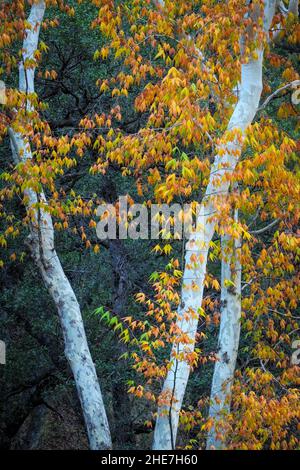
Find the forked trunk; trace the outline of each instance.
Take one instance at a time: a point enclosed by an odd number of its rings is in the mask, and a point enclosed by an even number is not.
[[[241,66],[241,81],[238,100],[228,125],[227,132],[235,131],[240,133],[240,138],[229,137],[217,154],[211,170],[210,179],[202,205],[196,231],[191,234],[186,246],[181,302],[178,314],[177,324],[182,332],[190,336],[190,345],[180,343],[173,348],[171,355],[171,366],[167,374],[163,387],[163,393],[171,395],[170,404],[159,406],[154,435],[153,449],[169,450],[175,448],[180,413],[190,371],[190,367],[184,356],[185,352],[190,352],[194,350],[198,321],[198,311],[202,304],[204,284],[209,247],[215,230],[215,222],[211,219],[216,212],[215,200],[219,197],[228,193],[229,181],[223,178],[225,172],[232,173],[235,168],[242,150],[242,145],[246,130],[251,123],[257,111],[262,90],[262,78],[263,48],[256,50],[257,59],[253,59]],[[268,33],[275,10],[276,0],[265,0],[264,29]],[[194,260],[195,254],[199,259],[196,267]]]

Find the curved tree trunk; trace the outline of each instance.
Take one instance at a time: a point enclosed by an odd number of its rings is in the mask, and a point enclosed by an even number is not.
[[[159,406],[154,435],[153,449],[167,450],[175,448],[180,413],[191,366],[184,359],[185,352],[190,352],[194,350],[198,321],[198,310],[201,306],[203,297],[204,284],[209,246],[215,230],[215,222],[211,219],[216,212],[215,198],[228,194],[229,182],[223,178],[225,172],[229,173],[233,172],[239,159],[246,130],[251,123],[257,111],[262,90],[262,78],[263,48],[256,50],[257,58],[241,66],[241,82],[238,100],[227,128],[228,135],[227,142],[220,148],[222,157],[218,151],[211,171],[209,182],[201,208],[197,226],[186,245],[181,302],[178,312],[178,319],[177,324],[182,332],[189,335],[191,341],[188,346],[180,343],[173,348],[171,355],[171,365],[163,386],[163,393],[171,393],[170,405]],[[276,0],[265,0],[264,24],[265,32],[269,30],[275,10]],[[229,137],[232,131],[240,132],[240,137]],[[199,258],[198,265],[191,261],[195,255]],[[192,282],[195,288],[191,289]]]
[[[230,412],[231,396],[231,389],[233,382],[239,345],[240,331],[241,307],[241,265],[240,258],[241,238],[233,239],[225,234],[222,238],[221,298],[221,318],[218,342],[217,362],[215,364],[211,390],[209,416],[213,421],[213,426],[208,434],[207,443],[207,449],[221,450],[225,447],[225,443],[222,437],[224,428],[223,427],[224,419],[226,422],[226,415]],[[237,209],[235,216],[236,223],[238,220]]]
[[[24,201],[31,220],[29,242],[33,258],[39,269],[45,284],[57,308],[62,327],[65,345],[65,354],[73,373],[85,421],[91,449],[111,449],[110,431],[99,384],[94,364],[88,346],[79,305],[73,290],[64,272],[55,249],[54,240],[54,231],[51,216],[47,207],[47,202],[43,192],[38,193],[27,188],[24,192]],[[34,82],[35,66],[26,67],[26,61],[33,60],[35,51],[37,50],[40,28],[45,12],[45,1],[38,1],[32,5],[28,23],[30,27],[26,30],[23,46],[23,60],[19,67],[19,88],[22,93],[34,93]],[[9,132],[15,164],[32,158],[30,144],[27,139],[14,129],[10,127]],[[27,106],[28,110],[33,109],[28,101]]]

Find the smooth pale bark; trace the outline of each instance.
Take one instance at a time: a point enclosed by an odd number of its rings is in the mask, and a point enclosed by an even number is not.
[[[221,289],[221,318],[218,342],[217,361],[215,364],[211,390],[209,416],[213,421],[213,426],[208,434],[207,443],[207,449],[214,449],[219,450],[225,448],[225,443],[222,438],[223,432],[223,424],[226,419],[226,415],[230,412],[231,396],[231,389],[233,382],[239,345],[240,331],[241,307],[241,273],[240,252],[241,242],[240,238],[234,239],[228,235],[224,235],[221,242],[222,246]],[[237,223],[238,215],[236,210],[235,219]]]
[[[278,0],[277,2],[280,12],[286,19],[289,14],[294,14],[292,15],[298,16],[299,12],[299,0],[289,0],[289,3],[287,8],[282,0]],[[276,41],[280,36],[280,34],[282,30],[282,26],[279,22],[273,29],[273,41]]]
[[[296,16],[298,16],[299,2],[299,0],[290,0],[288,10],[289,13],[293,13]]]
[[[289,14],[287,13],[292,13],[293,15],[298,16],[299,2],[299,0],[290,0],[289,3],[288,8],[285,8],[283,2],[280,2],[281,10],[283,13]]]
[[[55,249],[54,240],[54,232],[51,215],[47,209],[47,202],[43,192],[38,193],[27,188],[24,192],[24,200],[27,211],[31,218],[29,243],[33,257],[40,271],[45,284],[57,308],[63,332],[65,347],[65,354],[73,373],[83,413],[91,450],[111,449],[111,441],[109,427],[101,392],[94,365],[88,346],[79,305],[73,290],[64,272]],[[23,60],[19,67],[19,90],[26,93],[34,93],[34,81],[35,67],[30,68],[26,67],[26,61],[33,59],[38,43],[40,27],[45,11],[45,1],[39,1],[32,5],[28,23],[32,26],[26,31],[23,46]],[[15,164],[32,159],[30,144],[27,139],[11,127],[9,132]],[[32,111],[32,107],[28,101],[27,106],[28,111]]]
[[[233,173],[242,150],[243,138],[257,111],[262,90],[262,80],[263,48],[256,50],[257,58],[241,66],[241,80],[238,100],[228,125],[227,132],[236,131],[240,133],[240,138],[229,139],[221,148],[223,155],[217,152],[214,163],[211,170],[209,182],[201,208],[196,230],[190,237],[186,245],[185,256],[185,264],[180,307],[178,311],[178,319],[177,324],[182,332],[189,335],[192,343],[188,345],[179,343],[174,346],[171,355],[171,365],[163,385],[163,394],[171,394],[170,405],[163,405],[158,407],[156,424],[154,434],[153,449],[169,450],[175,448],[180,412],[190,371],[190,367],[184,356],[185,352],[190,352],[194,350],[198,321],[197,313],[202,303],[205,277],[209,246],[215,231],[215,222],[212,217],[217,214],[216,200],[229,192],[229,182],[224,177],[225,173]],[[264,27],[266,32],[269,30],[275,10],[276,0],[265,0]],[[193,254],[202,260],[196,265],[190,260]],[[193,282],[194,289],[190,289]]]

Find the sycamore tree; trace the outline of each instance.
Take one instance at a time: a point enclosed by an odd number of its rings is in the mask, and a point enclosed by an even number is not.
[[[39,112],[43,107],[35,92],[35,70],[43,52],[47,47],[39,38],[41,28],[43,24],[46,6],[59,4],[64,9],[62,2],[32,1],[3,2],[0,7],[1,27],[1,58],[3,62],[2,74],[9,76],[13,68],[18,67],[18,89],[8,89],[1,124],[1,138],[8,134],[11,145],[12,159],[14,166],[10,173],[2,173],[2,177],[8,184],[1,192],[2,200],[17,197],[27,210],[21,223],[26,225],[29,233],[27,242],[40,273],[58,311],[65,341],[65,354],[72,370],[83,412],[91,449],[106,449],[112,447],[108,423],[98,380],[87,342],[79,305],[75,294],[64,272],[55,248],[52,215],[56,213],[55,198],[48,202],[44,187],[55,193],[54,182],[56,175],[63,172],[63,168],[72,165],[72,160],[66,156],[68,145],[64,137],[51,145],[50,127],[41,118]],[[7,238],[18,236],[20,221],[16,223],[13,215],[7,212],[2,204],[1,213],[8,225],[1,237],[2,246],[7,247]],[[14,44],[15,54],[12,54]]]
[[[229,425],[231,417],[224,417],[230,410],[231,391],[239,344],[242,288],[245,296],[243,318],[250,312],[255,320],[247,319],[247,328],[260,325],[254,336],[260,340],[262,335],[273,336],[269,329],[278,324],[278,317],[268,320],[266,325],[260,318],[261,313],[245,299],[260,297],[256,290],[258,281],[260,294],[270,282],[267,292],[273,300],[256,301],[277,304],[278,286],[261,259],[255,260],[261,239],[254,237],[278,226],[270,242],[270,270],[277,263],[278,237],[290,239],[293,255],[297,249],[295,230],[298,214],[296,201],[299,188],[292,163],[295,153],[294,131],[287,133],[277,121],[263,112],[270,102],[287,90],[293,90],[300,84],[293,60],[286,61],[280,52],[280,42],[292,49],[299,39],[298,2],[291,2],[287,5],[275,1],[239,2],[148,2],[117,3],[99,2],[100,9],[95,24],[111,41],[95,53],[95,60],[117,59],[123,61],[123,70],[115,77],[99,82],[100,91],[120,98],[127,97],[134,85],[142,89],[135,100],[136,110],[145,116],[145,124],[135,135],[125,135],[109,120],[110,131],[105,139],[101,134],[94,143],[99,149],[99,158],[92,171],[104,171],[111,163],[121,165],[124,176],[135,175],[140,193],[159,203],[186,200],[200,202],[200,215],[184,249],[181,267],[178,259],[171,258],[167,272],[153,275],[154,299],[139,294],[138,301],[145,304],[151,323],[126,317],[130,329],[142,329],[142,352],[133,353],[134,367],[145,376],[150,387],[134,386],[129,390],[139,396],[144,395],[158,403],[153,445],[155,449],[175,449],[180,414],[188,429],[196,419],[181,409],[190,371],[206,359],[196,345],[205,334],[199,326],[207,316],[205,306],[213,307],[214,301],[203,297],[204,288],[211,287],[219,291],[221,283],[208,272],[208,260],[223,259],[219,351],[213,380],[209,418],[202,428],[208,432],[208,448],[223,447],[225,433],[222,429],[221,421]],[[272,448],[281,445],[276,439],[286,435],[285,426],[297,418],[297,395],[293,387],[296,370],[291,368],[291,388],[285,388],[279,379],[266,369],[263,358],[269,361],[268,346],[259,342],[256,351],[259,369],[245,369],[252,382],[258,381],[261,373],[270,388],[267,398],[240,386],[240,397],[234,405],[245,410],[244,401],[270,401],[278,383],[286,392],[276,405],[287,408],[275,434],[262,429],[271,418],[263,416],[259,431],[264,438],[256,437],[243,444],[259,448],[270,438]],[[294,261],[283,255],[282,277],[286,275],[291,302],[280,304],[288,321],[279,323],[286,332],[276,333],[281,341],[291,342],[290,333],[298,330],[290,310],[296,308],[297,286]],[[251,432],[257,423],[249,410],[243,413],[239,408],[242,434],[247,432],[248,412]],[[278,111],[278,118],[298,113],[290,102],[284,102]],[[283,80],[272,94],[272,68],[276,65]],[[156,397],[150,389],[155,378],[163,381],[162,391]],[[156,245],[154,251],[169,254],[172,250],[171,243]],[[162,348],[168,350],[171,345],[170,360],[157,361]],[[250,234],[249,226],[265,221],[269,223]],[[213,237],[215,233],[224,238],[222,251]],[[288,180],[290,202],[284,198]],[[257,273],[259,266],[264,268],[265,277]],[[98,126],[95,121],[87,121],[86,126]],[[270,95],[261,103],[262,92]],[[284,439],[284,446],[294,445],[293,436],[289,445]],[[260,256],[266,256],[266,249],[262,248]],[[241,269],[245,280],[241,288]],[[240,219],[234,216],[239,209]]]
[[[92,449],[111,448],[109,428],[98,381],[87,343],[78,302],[55,250],[54,231],[79,232],[83,245],[97,254],[102,243],[94,241],[98,205],[102,202],[97,195],[85,199],[80,193],[59,187],[58,180],[65,172],[88,161],[82,169],[87,179],[100,174],[104,179],[111,168],[126,180],[134,181],[139,199],[148,209],[154,204],[189,203],[193,210],[193,229],[186,240],[177,240],[174,217],[160,221],[164,238],[149,245],[154,259],[167,258],[165,270],[159,268],[151,274],[148,291],[136,294],[141,314],[124,316],[122,303],[109,312],[100,307],[98,311],[116,333],[124,346],[122,357],[131,361],[137,380],[129,382],[129,393],[150,401],[155,421],[153,449],[174,449],[176,445],[212,449],[292,449],[298,447],[299,395],[296,386],[299,381],[299,367],[291,361],[292,343],[298,332],[297,300],[299,296],[298,259],[299,186],[297,154],[299,72],[296,57],[299,42],[298,1],[257,0],[224,2],[207,0],[181,1],[130,0],[125,2],[109,0],[85,0],[96,7],[98,14],[87,27],[99,34],[99,43],[95,43],[94,62],[112,62],[114,71],[96,81],[100,97],[109,98],[109,110],[82,112],[80,122],[71,119],[72,134],[65,132],[55,135],[46,119],[46,106],[35,93],[35,73],[37,66],[45,77],[55,83],[58,71],[42,69],[43,57],[49,50],[42,37],[44,28],[55,32],[60,23],[46,12],[58,7],[67,15],[76,15],[76,1],[15,1],[2,3],[0,9],[1,27],[0,32],[1,78],[6,87],[5,99],[1,105],[0,135],[4,143],[10,141],[12,166],[2,173],[1,214],[4,227],[0,242],[14,260],[19,255],[10,252],[10,240],[26,229],[31,253],[58,311],[64,336],[66,356],[72,368]],[[192,371],[203,377],[208,363],[214,367],[210,396],[197,395],[188,407],[184,401]],[[123,119],[129,108],[139,124],[134,130],[124,127]],[[12,211],[12,201],[16,201],[26,209],[22,217]],[[212,329],[218,332],[218,344],[213,347],[207,345]],[[119,264],[123,255],[118,243],[113,247]],[[120,220],[124,217],[117,202],[114,209]],[[134,204],[133,196],[128,195],[129,206]],[[82,224],[79,230],[74,222],[77,218]],[[19,86],[13,85],[18,73]],[[153,426],[151,417],[145,425]],[[181,221],[187,216],[182,210]]]

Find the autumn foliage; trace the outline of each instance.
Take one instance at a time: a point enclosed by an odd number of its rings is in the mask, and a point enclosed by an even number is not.
[[[62,176],[71,169],[83,167],[87,177],[107,174],[112,167],[126,180],[135,181],[136,197],[148,207],[155,203],[200,203],[204,195],[216,151],[222,158],[222,148],[230,141],[243,141],[243,149],[234,171],[224,171],[222,177],[231,183],[228,195],[216,194],[213,219],[217,229],[210,247],[203,302],[197,310],[184,313],[199,317],[195,350],[186,350],[180,359],[188,362],[194,372],[206,374],[216,360],[216,347],[211,347],[210,334],[220,323],[220,266],[223,256],[219,239],[225,234],[242,241],[239,256],[242,268],[242,331],[230,414],[225,416],[219,431],[230,449],[299,449],[299,365],[291,363],[292,343],[299,338],[299,166],[299,105],[290,99],[299,84],[299,65],[296,58],[300,42],[299,16],[280,10],[276,11],[268,38],[264,31],[262,19],[263,2],[259,0],[253,2],[197,0],[192,2],[136,0],[122,2],[110,0],[90,0],[99,13],[87,27],[99,32],[99,44],[95,44],[94,62],[110,61],[116,64],[116,75],[98,78],[99,96],[110,97],[111,111],[84,115],[73,132],[54,133],[47,119],[47,104],[42,102],[37,94],[19,93],[16,84],[16,68],[22,57],[21,42],[25,32],[29,0],[3,1],[0,7],[0,79],[6,83],[7,103],[0,106],[0,143],[8,141],[8,127],[12,128],[30,140],[33,158],[17,165],[11,164],[1,174],[0,200],[2,265],[9,259],[18,262],[26,261],[25,247],[16,252],[11,249],[11,240],[27,230],[33,219],[32,212],[16,210],[16,205],[25,203],[24,189],[39,193],[42,187],[47,195],[47,204],[39,200],[36,209],[50,212],[56,229],[76,237],[87,250],[99,251],[101,243],[95,239],[96,211],[101,199],[96,193],[87,199],[60,183]],[[161,387],[170,365],[170,350],[179,343],[188,346],[193,340],[177,326],[183,263],[184,241],[179,241],[171,230],[168,239],[155,241],[149,248],[149,256],[157,260],[158,268],[151,274],[147,291],[135,294],[140,314],[120,315],[101,306],[98,311],[105,325],[115,331],[116,340],[125,343],[123,358],[131,363],[135,378],[128,385],[130,395],[150,401],[152,413],[145,423],[151,428],[158,404],[171,404],[171,393],[161,393]],[[227,131],[227,124],[238,98],[241,65],[255,59],[257,47],[263,43],[265,47],[262,97],[258,111],[244,138],[237,130]],[[181,437],[179,445],[189,448],[204,448],[207,431],[213,426],[207,415],[209,396],[199,396],[181,410]],[[44,20],[43,29],[55,32],[60,25],[54,14],[58,8],[67,15],[76,15],[76,2],[48,0],[47,5],[52,13]],[[50,46],[43,42],[43,31],[34,59],[38,75],[54,81],[59,79],[57,70],[48,70],[42,64]],[[127,132],[121,124],[128,107],[141,118],[138,131]],[[202,259],[196,256],[191,262],[201,265]],[[134,196],[128,194],[129,205],[134,202]],[[160,269],[162,257],[166,269]],[[238,222],[233,216],[238,210]],[[84,164],[88,154],[88,168]]]

